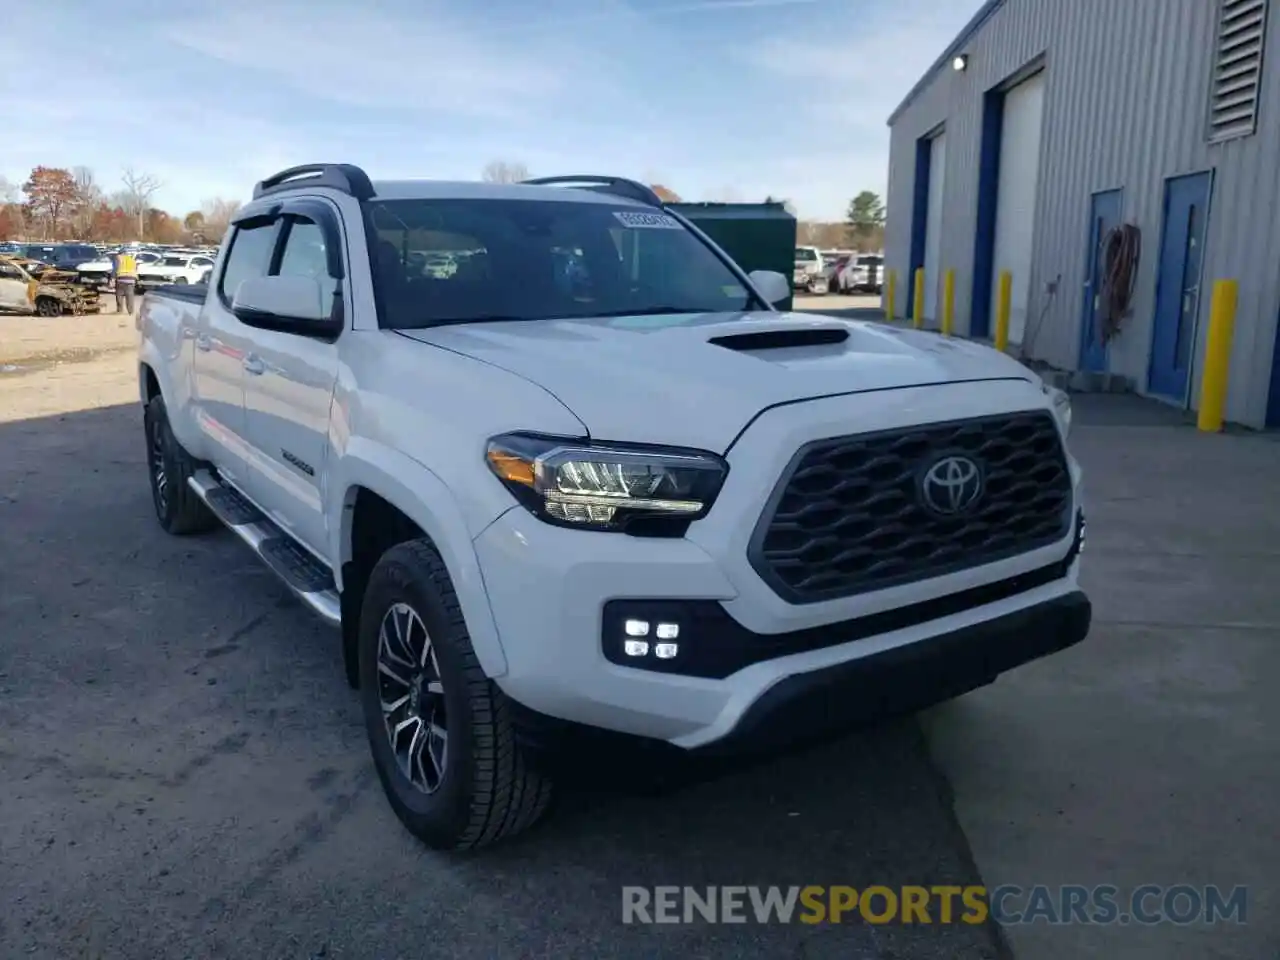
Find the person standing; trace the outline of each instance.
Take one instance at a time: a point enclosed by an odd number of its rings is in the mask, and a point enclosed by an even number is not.
[[[118,251],[112,258],[112,275],[117,313],[127,311],[131,316],[134,311],[137,276],[137,261],[134,255],[125,251]]]

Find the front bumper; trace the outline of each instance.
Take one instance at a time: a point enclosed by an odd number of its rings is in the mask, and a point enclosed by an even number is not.
[[[537,741],[575,740],[585,727],[659,741],[688,750],[721,743],[727,750],[756,742],[761,724],[779,715],[787,739],[934,703],[989,682],[1002,672],[1081,641],[1089,630],[1089,603],[1077,586],[1078,556],[1084,534],[1082,521],[1056,561],[977,586],[815,627],[766,634],[753,630],[731,616],[733,587],[710,556],[690,540],[646,540],[552,528],[518,508],[507,513],[477,538],[476,547],[509,669],[494,681],[522,709],[523,727]],[[681,654],[668,661],[647,657],[642,668],[628,665],[619,651],[621,617],[642,615],[654,609],[653,620],[679,620]],[[583,537],[596,537],[600,549],[589,554],[581,550]]]
[[[915,425],[933,419],[980,417],[1044,403],[1039,389],[1020,380],[898,390],[817,400],[764,412],[726,453],[731,470],[712,511],[679,539],[653,539],[552,527],[514,506],[476,537],[474,547],[507,667],[494,682],[539,725],[589,727],[693,750],[740,738],[743,726],[775,688],[907,648],[929,649],[940,637],[1001,634],[999,655],[975,640],[971,660],[957,670],[951,652],[905,671],[903,681],[921,703],[933,701],[938,672],[962,678],[961,688],[987,682],[1000,672],[1083,638],[1089,615],[1061,634],[1056,625],[1068,597],[1079,597],[1077,556],[1083,536],[1083,524],[1037,550],[919,580],[820,602],[789,604],[764,582],[749,561],[750,538],[763,508],[795,452],[815,438]],[[618,653],[631,617],[651,621],[651,654],[633,662]],[[678,652],[673,658],[659,655],[660,624],[679,621]],[[861,686],[849,693],[870,716],[886,709]],[[1014,616],[1022,618],[1022,640],[995,625]],[[1077,465],[1070,462],[1075,509],[1082,509]]]

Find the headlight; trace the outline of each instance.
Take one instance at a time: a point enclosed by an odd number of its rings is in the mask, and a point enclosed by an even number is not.
[[[1064,436],[1070,433],[1072,421],[1072,407],[1069,394],[1060,389],[1044,384],[1042,388],[1053,404],[1054,412],[1061,426]]]
[[[522,504],[541,519],[560,526],[646,535],[682,535],[690,522],[706,515],[724,481],[729,466],[719,457],[707,452],[610,444],[513,432],[490,439],[485,453],[488,466]]]

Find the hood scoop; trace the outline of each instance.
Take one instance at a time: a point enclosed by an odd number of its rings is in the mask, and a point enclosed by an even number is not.
[[[793,329],[778,329],[726,335],[710,338],[709,343],[728,349],[743,352],[749,352],[833,345],[843,343],[849,339],[849,331],[843,328],[801,327]]]

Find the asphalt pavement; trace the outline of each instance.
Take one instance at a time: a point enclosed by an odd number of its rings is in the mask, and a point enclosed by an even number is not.
[[[168,537],[154,523],[145,475],[143,437],[131,357],[119,354],[0,379],[0,682],[0,766],[5,784],[0,825],[0,956],[48,958],[424,958],[748,958],[995,958],[1002,954],[990,925],[623,925],[623,885],[966,884],[980,881],[916,722],[901,721],[663,794],[612,787],[566,791],[549,821],[513,844],[464,857],[442,856],[420,847],[395,821],[373,775],[356,696],[344,683],[335,634],[312,619],[225,531],[186,540]]]

